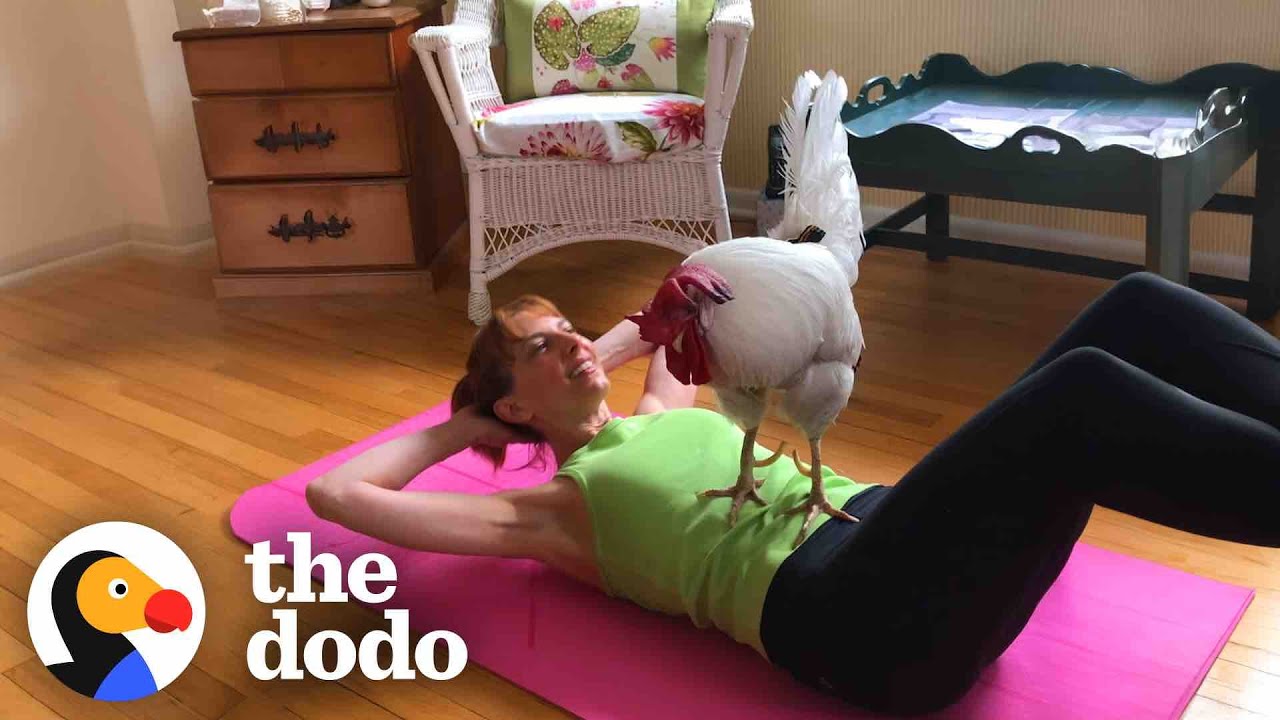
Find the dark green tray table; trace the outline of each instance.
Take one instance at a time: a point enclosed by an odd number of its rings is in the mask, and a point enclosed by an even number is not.
[[[954,195],[1143,215],[1147,220],[1145,269],[1210,293],[1247,298],[1250,317],[1270,317],[1280,306],[1280,117],[1280,73],[1241,63],[1204,67],[1168,84],[1148,85],[1116,69],[1039,62],[993,78],[977,70],[963,56],[944,54],[929,57],[918,75],[907,75],[896,85],[886,77],[872,78],[843,110],[851,159],[860,185],[918,191],[925,195],[866,231],[868,243],[924,250],[934,261],[957,255],[1111,278],[1142,269],[1131,263],[955,238],[949,235],[949,198]],[[1190,217],[1200,210],[1251,215],[1253,219],[1250,273],[1247,281],[1190,273]],[[1022,126],[996,146],[974,147],[938,125],[911,120],[946,101],[974,106],[1073,110],[1077,114],[1058,125],[1064,132],[1040,123]],[[1158,154],[1150,147],[1099,144],[1067,126],[1089,114],[1116,118],[1167,117],[1195,126],[1180,143]],[[1256,151],[1258,155],[1255,197],[1221,194],[1217,191]],[[924,216],[925,233],[908,232],[902,228]]]

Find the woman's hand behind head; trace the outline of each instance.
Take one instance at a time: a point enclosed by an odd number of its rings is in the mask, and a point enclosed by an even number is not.
[[[485,446],[497,449],[505,448],[508,444],[530,442],[531,438],[520,434],[515,428],[495,418],[478,413],[475,405],[469,405],[454,413],[453,421],[459,424],[471,446]]]

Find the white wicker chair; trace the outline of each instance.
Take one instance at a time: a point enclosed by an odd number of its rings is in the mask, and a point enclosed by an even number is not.
[[[492,314],[487,284],[527,257],[551,248],[587,240],[630,239],[666,247],[686,254],[732,236],[720,163],[730,116],[738,92],[753,16],[749,0],[718,0],[708,27],[709,39],[703,148],[677,154],[658,154],[643,162],[615,163],[545,158],[492,157],[481,154],[473,120],[484,110],[504,104],[491,64],[490,47],[503,43],[501,0],[457,0],[452,24],[420,29],[411,41],[462,156],[468,179],[471,254],[468,314],[472,321],[482,325]],[[598,189],[588,197],[571,191],[582,186]]]

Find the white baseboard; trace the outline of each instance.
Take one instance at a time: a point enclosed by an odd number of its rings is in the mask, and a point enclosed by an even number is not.
[[[124,254],[184,255],[205,249],[213,242],[210,223],[205,223],[185,228],[169,229],[133,224],[127,224],[102,229],[46,245],[34,250],[0,260],[0,287],[9,287],[28,283],[50,272],[80,266]]]
[[[986,219],[957,216],[952,215],[951,234],[955,237],[1120,261],[1142,265],[1145,261],[1144,243],[1130,239],[1059,229],[1009,223]],[[1249,257],[1232,254],[1192,251],[1192,271],[1238,279],[1248,279]],[[732,219],[742,221],[755,221],[760,191],[741,188],[729,188],[727,192]],[[864,204],[863,209],[864,225],[872,225],[898,209]],[[911,230],[923,232],[923,218],[906,227]]]
[[[139,255],[178,256],[187,255],[202,251],[214,244],[214,239],[211,235],[197,241],[178,245],[166,243],[154,243],[139,241],[130,241],[129,245],[131,250]]]
[[[142,224],[131,224],[127,226],[128,240],[135,244],[140,248],[152,248],[161,251],[171,251],[181,254],[190,253],[193,246],[201,246],[213,237],[212,223],[206,222],[182,228],[173,228]]]

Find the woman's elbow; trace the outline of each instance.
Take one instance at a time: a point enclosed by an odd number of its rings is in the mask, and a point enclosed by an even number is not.
[[[322,475],[312,480],[306,487],[305,495],[308,506],[315,515],[323,520],[337,522],[339,517],[342,503],[340,485],[327,475]]]

